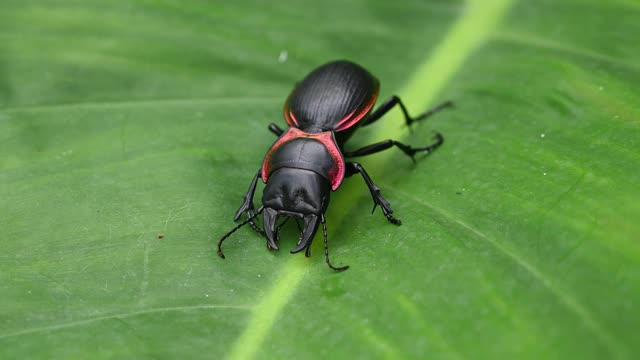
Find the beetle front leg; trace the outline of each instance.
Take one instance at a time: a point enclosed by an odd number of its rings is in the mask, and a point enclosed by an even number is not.
[[[244,201],[240,208],[237,211],[233,219],[234,221],[238,220],[243,213],[246,212],[249,219],[249,223],[253,230],[263,235],[263,231],[259,229],[252,218],[254,217],[254,211],[253,198],[257,184],[257,181],[261,174],[261,168],[253,178],[249,188],[247,192],[244,197]]]
[[[397,225],[401,225],[401,221],[398,219],[392,216],[393,210],[392,210],[389,202],[381,195],[381,191],[373,182],[365,170],[362,165],[356,162],[349,162],[345,164],[346,166],[346,172],[345,176],[348,177],[356,173],[360,173],[362,176],[370,192],[374,202],[374,206],[372,212],[375,211],[376,207],[380,206],[386,218],[393,224]]]

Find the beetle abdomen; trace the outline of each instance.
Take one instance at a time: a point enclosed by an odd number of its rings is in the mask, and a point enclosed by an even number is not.
[[[299,83],[290,95],[285,105],[285,118],[290,125],[305,130],[312,129],[341,131],[351,127],[366,115],[371,109],[378,95],[379,81],[365,69],[354,63],[347,61],[336,61],[324,65],[311,72],[303,81]]]

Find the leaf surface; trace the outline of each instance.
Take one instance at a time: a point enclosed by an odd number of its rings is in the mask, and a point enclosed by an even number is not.
[[[4,249],[0,257],[0,358],[364,358],[631,358],[640,351],[636,336],[640,290],[640,187],[640,97],[636,86],[640,81],[640,7],[634,1],[413,1],[274,3],[239,1],[227,4],[137,1],[119,5],[94,1],[53,2],[5,1],[0,7],[0,215]],[[238,231],[225,244],[226,261],[213,251],[218,238],[234,226],[231,219],[274,137],[266,128],[271,121],[283,125],[282,105],[294,83],[319,64],[342,57],[363,64],[382,81],[381,99],[398,93],[413,114],[448,99],[457,106],[407,130],[397,109],[376,125],[360,130],[349,144],[353,148],[389,138],[418,146],[430,142],[435,129],[445,135],[445,144],[433,154],[419,157],[415,165],[397,149],[360,159],[404,225],[390,225],[378,210],[370,216],[371,196],[358,176],[349,179],[332,197],[328,218],[330,254],[335,265],[350,265],[348,272],[332,273],[324,263],[321,233],[316,237],[311,258],[288,254],[297,236],[294,224],[283,230],[281,252],[267,252],[264,241],[247,227]]]

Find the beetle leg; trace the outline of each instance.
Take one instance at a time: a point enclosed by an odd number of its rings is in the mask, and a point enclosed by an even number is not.
[[[378,120],[396,105],[399,105],[404,115],[405,119],[407,125],[411,125],[414,121],[422,120],[448,107],[453,107],[453,102],[449,101],[444,102],[429,110],[415,117],[411,117],[401,99],[397,96],[393,95],[393,96],[384,101],[373,113],[371,113],[363,123],[362,126],[366,126],[371,124]]]
[[[347,265],[339,267],[334,267],[329,260],[328,247],[326,220],[325,219],[324,214],[321,214],[320,218],[323,230],[324,245],[325,257],[327,265],[333,270],[338,271],[343,271],[349,268],[349,266]]]
[[[363,167],[359,163],[355,162],[346,162],[346,172],[345,176],[350,176],[356,173],[360,173],[369,189],[374,202],[374,206],[372,212],[377,208],[375,207],[380,206],[386,218],[393,224],[397,225],[401,225],[401,221],[392,215],[393,211],[391,208],[390,203],[381,195],[381,191],[373,182]]]
[[[414,148],[409,145],[404,144],[394,140],[387,140],[369,145],[353,151],[343,153],[345,157],[353,157],[369,155],[383,151],[395,146],[399,148],[415,162],[415,158],[414,157],[417,152],[423,152],[428,154],[443,144],[444,140],[443,136],[439,133],[436,133],[435,142],[429,145],[422,147]]]
[[[274,123],[271,123],[268,127],[269,130],[277,136],[281,136],[284,132],[284,130]]]
[[[244,201],[240,208],[239,208],[234,216],[234,221],[238,220],[243,213],[246,212],[249,219],[251,219],[249,222],[253,230],[263,235],[264,235],[264,232],[258,228],[253,219],[254,211],[253,198],[255,191],[258,179],[261,174],[261,170],[259,170],[254,177],[247,192],[244,197]]]

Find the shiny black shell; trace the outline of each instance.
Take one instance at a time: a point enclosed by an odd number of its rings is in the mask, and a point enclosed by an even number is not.
[[[288,124],[308,132],[331,131],[343,131],[352,127],[366,116],[370,111],[377,98],[379,90],[379,81],[364,68],[352,62],[342,60],[325,64],[319,67],[306,76],[294,89],[285,104],[284,113]]]

